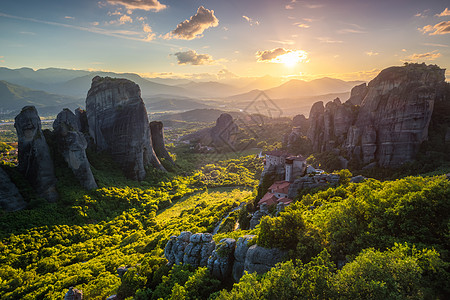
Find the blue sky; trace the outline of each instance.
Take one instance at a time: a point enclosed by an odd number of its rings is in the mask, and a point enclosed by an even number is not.
[[[371,79],[379,70],[392,65],[401,65],[404,61],[433,63],[445,68],[450,68],[450,6],[448,1],[413,1],[403,0],[379,1],[351,0],[341,1],[313,0],[309,1],[227,0],[198,1],[182,0],[104,0],[97,1],[79,0],[52,0],[26,1],[3,1],[0,10],[0,65],[12,68],[25,67],[38,68],[56,67],[76,69],[89,69],[139,73],[145,76],[178,77],[211,79],[235,76],[263,76],[267,74],[278,77],[311,79],[324,76],[330,76],[345,79]]]

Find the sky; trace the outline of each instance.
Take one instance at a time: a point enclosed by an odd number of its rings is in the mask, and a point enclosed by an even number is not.
[[[3,0],[0,9],[0,66],[11,68],[30,67],[34,69],[54,67],[74,69],[137,73],[146,77],[181,78],[208,80],[242,77],[269,76],[309,80],[326,76],[348,80],[371,80],[380,70],[393,65],[401,65],[405,62],[423,62],[450,69],[450,5],[448,1],[434,0],[369,0],[214,0],[208,1],[175,0]],[[450,80],[450,71],[445,74]]]

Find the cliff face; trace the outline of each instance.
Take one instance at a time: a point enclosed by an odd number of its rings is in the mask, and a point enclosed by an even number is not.
[[[232,151],[233,144],[234,145],[239,128],[234,121],[232,116],[227,113],[222,113],[216,121],[216,125],[211,128],[206,128],[193,133],[182,137],[182,140],[188,140],[192,142],[200,143],[201,145],[214,147],[217,148],[224,148]]]
[[[4,170],[0,168],[0,209],[3,209],[7,211],[15,211],[20,210],[26,207],[26,203],[23,198],[18,189],[10,179],[8,175]]]
[[[86,99],[86,111],[90,135],[93,139],[98,151],[105,151],[111,154],[114,159],[119,163],[125,174],[128,178],[136,180],[143,180],[146,174],[145,167],[151,165],[160,169],[164,169],[156,156],[152,146],[150,131],[146,108],[140,95],[140,90],[139,86],[131,81],[124,79],[114,79],[107,77],[104,78],[97,76],[92,80],[92,84]]]
[[[83,134],[80,132],[81,126],[79,119],[69,109],[65,109],[58,114],[56,119],[53,124],[53,126],[57,139],[58,148],[66,162],[73,172],[75,176],[83,187],[88,190],[97,188],[97,185],[93,176],[86,154],[87,142]]]
[[[315,103],[311,110],[308,137],[312,142],[314,151],[319,152],[340,149],[343,156],[359,159],[364,165],[375,161],[381,166],[397,166],[405,162],[413,160],[419,149],[420,144],[428,138],[428,128],[433,111],[435,101],[439,99],[442,86],[445,81],[445,70],[433,65],[427,66],[423,64],[412,64],[401,67],[393,67],[385,69],[366,86],[362,85],[353,88],[350,100],[343,104],[338,101],[329,102],[324,108],[321,102]],[[360,107],[353,105],[360,103]]]
[[[54,172],[54,166],[50,155],[49,148],[41,129],[41,122],[36,109],[34,106],[27,106],[22,109],[20,114],[16,116],[14,125],[16,129],[18,138],[18,158],[19,162],[18,169],[27,179],[36,190],[38,195],[46,199],[51,202],[55,202],[58,198],[56,187],[56,178]]]
[[[150,127],[152,144],[155,152],[158,158],[160,159],[164,158],[167,161],[173,164],[174,164],[174,162],[172,158],[168,152],[165,146],[164,134],[163,127],[163,123],[159,121],[152,121],[149,125]]]

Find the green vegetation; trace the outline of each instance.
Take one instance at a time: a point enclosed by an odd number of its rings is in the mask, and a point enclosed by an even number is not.
[[[99,189],[87,192],[82,190],[53,143],[49,142],[55,164],[60,202],[50,204],[38,197],[12,164],[2,166],[15,182],[29,203],[29,209],[10,213],[0,212],[0,299],[61,299],[70,286],[83,290],[84,299],[103,299],[116,293],[121,299],[403,299],[446,299],[450,297],[449,248],[450,183],[445,176],[407,177],[393,181],[367,180],[359,184],[349,183],[351,172],[340,169],[341,180],[338,187],[303,192],[296,197],[297,201],[278,215],[264,217],[256,229],[246,230],[249,226],[249,213],[256,198],[257,186],[263,167],[255,149],[233,154],[193,154],[187,145],[169,145],[177,165],[170,174],[151,169],[143,182],[128,181],[106,153],[87,152]],[[170,237],[184,231],[212,233],[216,229],[218,233],[213,238],[216,243],[226,237],[237,239],[247,234],[257,235],[251,242],[260,246],[281,248],[289,253],[288,260],[263,275],[245,274],[239,283],[221,282],[212,277],[206,267],[193,269],[190,265],[169,266],[162,252]],[[267,139],[258,147],[268,149],[282,142],[279,134],[271,140]],[[332,168],[334,158],[330,154],[322,154]],[[273,124],[265,128],[273,135],[279,129]],[[126,267],[127,271],[120,278],[117,267]],[[10,151],[11,146],[1,143],[0,151]],[[274,178],[266,178],[262,186],[266,188]],[[52,133],[44,129],[44,136],[49,137]],[[235,230],[238,221],[240,229]]]

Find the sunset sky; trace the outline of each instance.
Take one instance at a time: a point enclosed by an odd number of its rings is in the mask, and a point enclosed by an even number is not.
[[[11,68],[30,67],[35,69],[52,67],[137,73],[149,77],[178,77],[204,79],[218,79],[237,76],[261,76],[268,75],[290,78],[310,79],[327,76],[349,80],[370,79],[383,68],[393,65],[400,65],[407,61],[433,63],[450,70],[450,6],[448,0],[377,0],[312,0],[308,1],[292,0],[219,0],[205,1],[183,0],[25,0],[15,1],[5,0],[0,7],[0,66]]]

